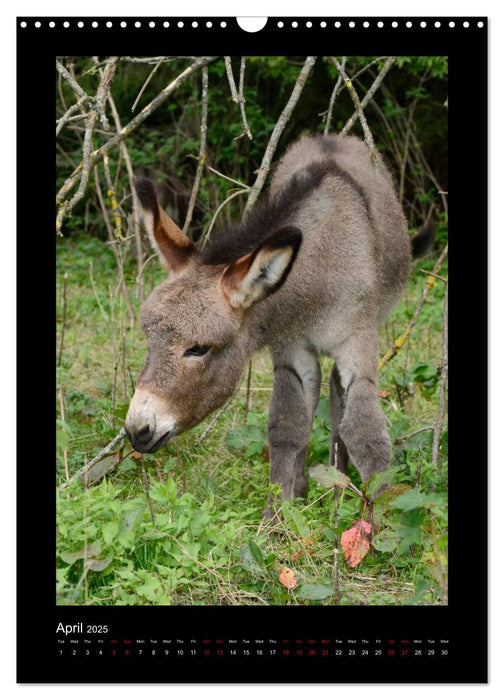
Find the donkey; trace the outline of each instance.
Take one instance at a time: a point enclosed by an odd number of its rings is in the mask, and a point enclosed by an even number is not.
[[[431,233],[422,231],[410,240],[391,175],[378,153],[376,169],[371,163],[367,147],[359,138],[331,136],[303,136],[289,148],[276,167],[269,190],[242,221],[215,236],[200,252],[158,204],[153,183],[143,178],[136,181],[146,229],[164,267],[171,271],[170,277],[152,292],[141,312],[141,325],[148,338],[147,357],[126,417],[125,428],[135,450],[154,453],[170,439],[196,425],[235,393],[251,355],[268,345],[273,357],[274,381],[268,424],[271,481],[279,485],[281,500],[306,495],[305,462],[313,417],[319,398],[321,378],[319,355],[329,355],[335,362],[330,379],[331,463],[346,472],[349,456],[364,481],[390,467],[391,445],[377,393],[378,327],[403,292],[413,253],[422,254]],[[270,501],[263,514],[268,518],[272,513]]]

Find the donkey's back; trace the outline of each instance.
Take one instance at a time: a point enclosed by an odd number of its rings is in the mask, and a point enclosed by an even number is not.
[[[379,319],[383,320],[402,292],[407,279],[411,260],[411,246],[407,236],[407,224],[398,200],[394,181],[380,154],[376,151],[376,167],[372,164],[368,148],[363,141],[355,137],[321,136],[304,136],[292,144],[275,169],[271,185],[271,195],[275,197],[287,189],[294,179],[313,177],[315,187],[292,218],[301,228],[307,256],[318,252],[317,266],[326,260],[332,272],[328,286],[339,286],[335,275],[340,274],[353,286],[358,277],[361,289],[372,284],[375,298],[379,306]],[[322,264],[321,273],[326,272],[328,266]]]

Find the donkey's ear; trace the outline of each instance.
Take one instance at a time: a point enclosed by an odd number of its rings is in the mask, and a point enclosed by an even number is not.
[[[143,212],[144,224],[152,245],[158,253],[163,267],[177,273],[184,269],[191,258],[196,255],[196,248],[190,240],[172,220],[158,203],[154,184],[151,180],[144,178],[136,178],[135,186]]]
[[[284,227],[269,237],[253,252],[241,258],[227,267],[222,277],[222,289],[230,305],[236,309],[246,309],[256,302],[262,299],[275,291],[283,284],[289,273],[296,257],[302,241],[302,235],[300,230],[294,227]]]

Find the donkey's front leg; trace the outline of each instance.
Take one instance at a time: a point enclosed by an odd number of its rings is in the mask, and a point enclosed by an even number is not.
[[[312,422],[320,392],[321,373],[317,353],[303,340],[299,339],[283,346],[273,352],[274,374],[274,384],[269,417],[268,433],[270,448],[270,481],[281,486],[280,498],[287,499],[305,495],[307,482],[305,471],[305,463]],[[262,517],[272,517],[271,498]]]
[[[336,359],[342,386],[345,393],[344,413],[339,428],[339,434],[350,455],[363,481],[367,481],[373,474],[384,471],[391,465],[391,445],[384,414],[379,406],[377,380],[377,333],[373,330],[355,334],[338,347]]]

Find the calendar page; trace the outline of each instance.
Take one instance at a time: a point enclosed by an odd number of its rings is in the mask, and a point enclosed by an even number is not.
[[[37,357],[35,428],[27,426],[25,397],[33,389],[34,371],[23,362],[18,368],[18,682],[138,682],[481,683],[487,680],[486,344],[487,340],[487,19],[478,17],[279,17],[239,19],[232,17],[71,17],[17,18],[18,121],[18,342]],[[34,299],[44,304],[35,344],[24,314]],[[28,433],[39,454],[35,469],[25,447]],[[56,426],[48,409],[55,398]]]

